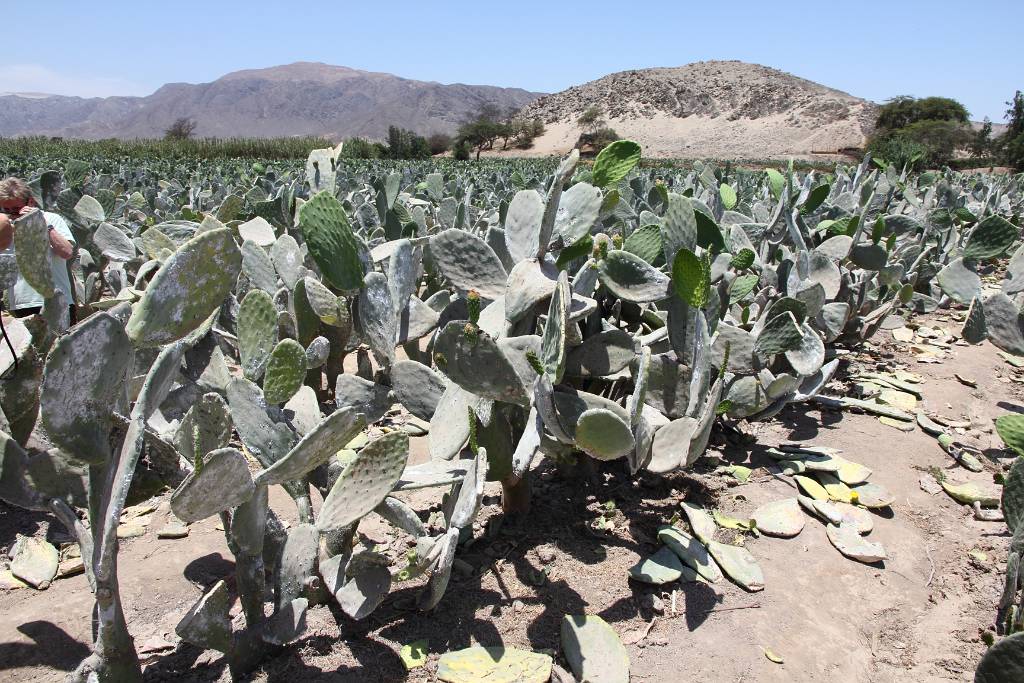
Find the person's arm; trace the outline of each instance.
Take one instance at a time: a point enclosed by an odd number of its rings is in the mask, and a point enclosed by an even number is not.
[[[72,258],[74,251],[74,245],[54,227],[50,226],[48,231],[48,235],[52,251],[59,257],[64,260],[68,260]]]
[[[0,250],[6,250],[11,246],[13,239],[13,225],[11,220],[6,214],[0,213]]]

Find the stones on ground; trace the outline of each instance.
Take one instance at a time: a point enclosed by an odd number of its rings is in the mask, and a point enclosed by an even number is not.
[[[747,549],[714,541],[708,544],[708,550],[723,572],[736,583],[748,591],[754,592],[764,590],[764,578],[762,570],[753,556]]]
[[[180,539],[188,536],[190,532],[189,527],[178,520],[169,520],[157,533],[157,539]]]
[[[830,541],[839,552],[850,559],[869,564],[887,559],[887,554],[881,544],[868,541],[861,536],[855,525],[844,523],[839,526],[830,523],[826,528],[826,532]]]
[[[14,577],[35,588],[41,590],[48,588],[57,573],[59,562],[59,553],[56,548],[44,539],[31,537],[20,537],[11,553],[12,559],[10,570]]]
[[[561,641],[563,654],[577,680],[593,683],[628,683],[630,663],[628,654],[615,631],[601,617],[594,615],[564,615],[561,624]]]
[[[805,525],[805,517],[796,498],[788,498],[782,500],[771,502],[761,506],[754,511],[752,518],[758,530],[766,535],[788,538],[798,535]]]
[[[478,683],[482,681],[498,683],[545,683],[551,677],[552,659],[549,655],[514,648],[498,647],[481,647],[477,646],[446,653],[438,660],[437,678],[448,683]]]

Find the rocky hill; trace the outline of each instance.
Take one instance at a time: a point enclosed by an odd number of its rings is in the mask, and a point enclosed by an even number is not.
[[[603,108],[608,123],[622,137],[635,140],[643,146],[645,155],[667,157],[763,158],[793,155],[809,156],[816,152],[834,153],[843,148],[862,146],[873,125],[876,104],[772,68],[735,61],[707,61],[671,68],[655,68],[620,72],[540,98],[523,108],[523,115],[544,119],[548,130],[532,149],[535,154],[560,153],[572,148],[581,131],[575,120],[592,104]]]
[[[196,136],[271,136],[326,135],[336,139],[353,136],[384,138],[389,123],[424,134],[454,131],[461,121],[485,102],[507,109],[520,108],[540,95],[520,89],[417,81],[388,74],[362,71],[319,63],[302,62],[270,68],[232,72],[210,83],[197,84],[177,83],[165,85],[147,97],[84,98],[33,94],[0,94],[0,136],[47,135],[89,138],[117,138],[158,137],[180,116],[197,121]]]

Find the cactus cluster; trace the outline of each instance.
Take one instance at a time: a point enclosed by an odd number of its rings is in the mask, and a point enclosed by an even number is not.
[[[620,461],[625,471],[662,473],[693,465],[704,453],[717,420],[762,420],[821,391],[837,369],[834,345],[855,346],[872,337],[889,315],[903,308],[927,312],[949,300],[971,306],[964,338],[1024,353],[1019,301],[1024,257],[1014,254],[1002,293],[980,301],[979,264],[1007,253],[1019,241],[1020,179],[982,181],[950,172],[911,177],[890,166],[837,167],[833,173],[745,172],[698,163],[693,170],[638,168],[640,146],[618,140],[586,167],[574,152],[554,166],[510,162],[504,175],[485,165],[438,173],[429,167],[340,164],[337,149],[314,150],[303,173],[260,172],[229,178],[210,168],[193,185],[121,168],[120,174],[67,172],[62,190],[48,171],[33,180],[38,202],[67,216],[82,246],[74,268],[79,323],[69,329],[61,294],[47,278],[45,225],[38,213],[19,219],[15,260],[0,260],[0,280],[21,273],[47,300],[40,318],[7,326],[16,350],[0,394],[1,498],[26,508],[51,510],[78,536],[99,610],[96,650],[78,671],[78,680],[138,680],[141,674],[117,595],[117,522],[142,452],[175,484],[170,510],[185,523],[218,515],[235,562],[235,585],[245,622],[229,620],[230,593],[224,581],[208,590],[177,625],[182,640],[225,653],[236,674],[253,668],[265,650],[300,636],[309,604],[333,599],[353,619],[365,618],[386,598],[393,580],[428,576],[418,604],[430,610],[443,598],[460,544],[470,535],[487,480],[501,483],[506,514],[528,513],[531,472],[540,456],[557,462]],[[360,519],[373,512],[417,541],[408,566],[395,572],[384,556],[354,544]],[[427,486],[445,490],[442,531],[433,533],[397,493]],[[395,403],[428,425],[429,462],[409,465],[409,437],[387,419]],[[295,502],[299,523],[287,529],[268,506],[268,487],[281,485]]]

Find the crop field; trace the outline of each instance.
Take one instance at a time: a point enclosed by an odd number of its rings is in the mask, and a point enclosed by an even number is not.
[[[384,681],[967,680],[1024,681],[1024,459],[1024,246],[1024,176],[938,170],[914,174],[874,160],[817,168],[739,169],[724,163],[642,163],[637,143],[614,141],[593,159],[349,160],[311,138],[284,145],[205,150],[202,141],[142,154],[126,145],[64,147],[42,141],[0,147],[0,172],[28,180],[36,205],[67,220],[77,245],[69,302],[49,266],[48,217],[32,210],[13,221],[13,252],[0,252],[0,283],[5,291],[21,278],[45,298],[39,314],[15,318],[4,306],[0,367],[0,540],[9,561],[0,573],[0,679],[29,681]]]

